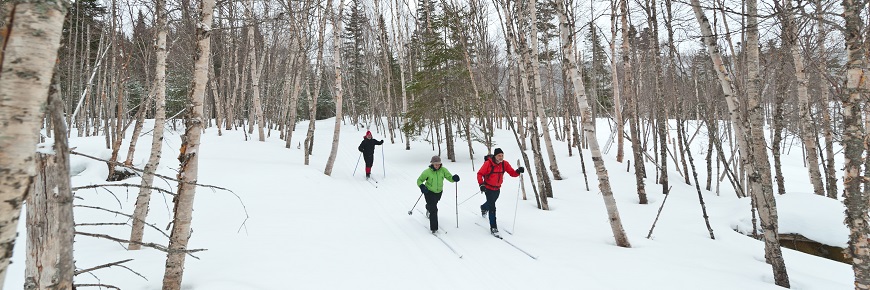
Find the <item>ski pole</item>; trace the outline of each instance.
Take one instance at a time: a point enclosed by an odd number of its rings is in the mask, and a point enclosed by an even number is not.
[[[517,196],[515,200],[515,210],[512,227],[511,231],[514,232],[515,232],[516,219],[519,200],[520,188],[520,186],[518,186],[517,191]]]
[[[459,228],[458,215],[458,183],[454,183],[455,185],[455,206],[456,218],[457,228]]]
[[[360,152],[360,157],[359,155],[358,160],[355,166],[354,171],[352,175],[353,176],[355,176],[355,173],[358,168],[359,162],[361,158],[362,154],[362,152]]]
[[[463,201],[464,202],[459,203],[459,205],[462,205],[463,204],[472,198],[476,196],[479,192],[476,192],[473,194],[468,198]]]
[[[420,197],[418,197],[418,199],[415,203],[411,210],[408,211],[408,215],[412,215],[412,212],[413,210],[416,206],[421,198],[422,198],[423,194],[421,193]]]
[[[384,180],[386,176],[385,169],[385,165],[384,152],[384,148],[382,144],[382,166],[384,177],[383,176]]]

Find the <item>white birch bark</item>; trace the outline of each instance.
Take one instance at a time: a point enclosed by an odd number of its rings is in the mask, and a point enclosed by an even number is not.
[[[846,78],[843,94],[839,97],[842,104],[843,128],[842,143],[844,147],[844,203],[846,207],[846,223],[850,230],[848,251],[851,257],[855,280],[855,289],[865,290],[870,288],[870,237],[870,217],[868,217],[868,195],[870,189],[865,188],[862,193],[861,185],[866,177],[861,177],[861,166],[864,160],[862,155],[865,149],[866,128],[863,128],[861,106],[866,100],[866,93],[861,88],[867,84],[864,69],[866,65],[865,56],[865,48],[861,33],[865,30],[861,16],[866,7],[866,1],[844,0],[842,4],[845,23],[845,36],[847,53],[846,72]]]
[[[153,89],[155,100],[155,116],[152,134],[151,150],[149,159],[145,166],[133,214],[131,234],[128,250],[141,250],[141,243],[144,236],[145,221],[148,213],[154,177],[162,155],[162,147],[165,124],[166,82],[167,38],[168,29],[166,4],[165,0],[155,0],[155,25],[156,30],[155,58],[156,62]]]
[[[616,46],[617,24],[617,7],[616,0],[611,0],[611,39],[610,44],[611,56],[610,60],[611,67],[612,93],[614,102],[613,106],[616,129],[615,137],[617,141],[617,151],[616,160],[621,163],[623,162],[624,154],[624,140],[623,136],[624,132],[624,120],[622,114],[622,99],[620,95],[619,80],[617,70],[617,53]]]
[[[611,227],[617,246],[630,248],[631,246],[622,225],[616,202],[610,184],[607,169],[604,163],[597,138],[595,134],[595,128],[592,120],[591,111],[585,91],[585,87],[580,76],[575,62],[573,42],[570,36],[573,29],[568,22],[568,17],[566,7],[565,0],[557,0],[557,11],[559,15],[560,23],[560,36],[562,40],[562,49],[563,57],[562,61],[563,69],[567,72],[574,87],[573,92],[580,108],[582,125],[584,133],[587,139],[593,162],[595,166],[601,192],[606,206]]]
[[[261,72],[258,66],[258,62],[256,56],[256,48],[254,38],[256,24],[253,12],[253,0],[247,0],[246,11],[248,22],[248,29],[247,37],[251,63],[252,98],[252,113],[256,116],[249,121],[252,122],[256,120],[258,128],[258,135],[259,141],[263,142],[265,141],[264,130],[264,123],[263,110],[260,98],[260,78]],[[265,51],[262,52],[265,56]]]
[[[539,69],[539,42],[538,37],[536,0],[530,0],[526,3],[530,19],[530,45],[529,49],[531,56],[531,67],[535,89],[535,97],[534,101],[537,112],[537,118],[540,119],[540,124],[548,154],[548,157],[550,162],[549,167],[553,174],[554,180],[561,180],[562,178],[560,173],[552,144],[550,128],[547,116],[544,110],[541,79]],[[531,121],[537,122],[537,119]],[[543,171],[543,168],[538,169]]]
[[[691,0],[695,16],[701,28],[704,43],[707,48],[726,98],[730,117],[734,126],[740,151],[749,161],[745,163],[750,174],[748,180],[752,189],[750,193],[760,212],[765,244],[765,257],[768,263],[772,265],[776,284],[787,288],[789,283],[787,274],[782,256],[778,238],[777,216],[770,175],[770,166],[768,162],[762,127],[763,123],[758,100],[758,54],[757,45],[758,37],[756,4],[754,0],[748,0],[747,5],[749,17],[747,23],[747,46],[757,49],[748,49],[748,59],[747,94],[749,98],[747,108],[752,122],[743,122],[738,109],[731,79],[726,69],[711,29],[709,22],[701,9],[699,0]],[[747,124],[751,124],[747,130]]]
[[[802,56],[797,41],[798,34],[795,20],[791,10],[792,6],[790,1],[783,1],[783,9],[779,11],[783,14],[782,30],[785,35],[783,45],[790,50],[792,56],[796,80],[797,78],[800,121],[800,135],[807,152],[806,159],[809,175],[813,188],[814,193],[820,195],[825,196],[825,191],[821,174],[819,169],[818,150],[816,144],[818,139],[813,129],[813,121],[811,117],[808,87],[808,82]],[[779,0],[774,2],[779,4]],[[827,89],[823,85],[823,90]]]
[[[7,267],[11,261],[21,207],[36,175],[34,156],[34,151],[39,139],[39,131],[42,121],[42,109],[46,101],[61,39],[61,33],[67,2],[63,0],[48,0],[32,1],[17,0],[4,3],[10,14],[1,29],[6,33],[0,41],[4,49],[0,51],[0,169],[0,217],[0,285],[4,284]]]
[[[340,0],[337,14],[332,8],[332,0],[327,0],[326,6],[332,17],[333,27],[333,44],[334,52],[333,61],[335,77],[335,100],[336,112],[334,128],[333,140],[330,154],[325,167],[324,174],[330,176],[332,172],[333,167],[338,150],[338,146],[340,141],[340,136],[342,116],[343,100],[342,73],[341,65],[340,34],[342,30],[342,16],[344,4],[344,0]]]
[[[72,289],[73,278],[75,270],[73,255],[74,225],[73,210],[73,198],[70,181],[69,147],[67,137],[67,129],[63,115],[63,103],[59,95],[59,85],[55,83],[49,93],[49,112],[55,135],[54,154],[37,154],[37,168],[42,171],[36,176],[32,192],[27,199],[27,233],[24,289]]]
[[[196,32],[197,46],[195,58],[195,69],[187,106],[187,117],[185,121],[185,133],[182,137],[182,143],[179,156],[180,165],[179,174],[178,193],[174,199],[174,214],[163,282],[163,290],[177,290],[181,288],[187,245],[191,235],[191,225],[194,199],[196,191],[195,183],[198,178],[198,164],[200,141],[203,127],[203,100],[208,73],[211,28],[213,20],[214,0],[201,0],[200,5],[200,21],[196,26]]]

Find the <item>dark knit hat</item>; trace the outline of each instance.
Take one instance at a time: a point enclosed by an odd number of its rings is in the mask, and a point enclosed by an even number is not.
[[[496,148],[494,151],[493,155],[504,154],[503,150],[500,148]]]
[[[435,164],[439,164],[441,163],[441,159],[440,157],[436,155],[431,158],[430,163]]]

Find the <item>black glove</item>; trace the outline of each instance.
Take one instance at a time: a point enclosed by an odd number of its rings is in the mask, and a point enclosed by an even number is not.
[[[428,192],[428,188],[423,184],[420,184],[421,193],[426,193]]]
[[[460,181],[460,177],[458,175],[454,174],[452,177],[452,179],[455,183],[456,182]]]
[[[515,171],[520,174],[524,173],[525,169],[524,171],[524,167],[520,167]]]
[[[485,192],[486,188],[484,184],[480,184],[479,187],[481,192]]]

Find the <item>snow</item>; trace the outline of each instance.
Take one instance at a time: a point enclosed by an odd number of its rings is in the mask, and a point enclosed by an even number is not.
[[[520,200],[519,179],[506,177],[497,206],[498,222],[504,238],[538,258],[533,259],[490,235],[477,207],[486,200],[478,191],[474,176],[487,149],[481,144],[474,144],[475,160],[470,160],[466,142],[457,142],[457,162],[450,162],[443,153],[444,166],[463,179],[457,184],[447,183],[439,206],[440,236],[463,256],[459,258],[429,233],[422,199],[411,215],[407,214],[421,193],[414,182],[436,151],[425,141],[413,141],[409,152],[397,135],[394,145],[384,133],[372,130],[376,139],[386,139],[383,151],[376,147],[373,175],[378,181],[378,189],[363,179],[364,171],[356,149],[365,129],[344,125],[339,150],[332,176],[322,174],[331,143],[334,119],[318,121],[311,165],[303,165],[304,157],[297,145],[304,137],[308,122],[298,124],[289,150],[274,130],[266,142],[246,141],[241,131],[225,131],[221,137],[213,126],[204,132],[200,154],[199,183],[231,189],[197,188],[190,249],[208,249],[186,259],[184,289],[687,289],[776,289],[770,266],[764,262],[763,243],[737,232],[751,230],[748,199],[737,199],[726,179],[721,185],[721,193],[702,191],[716,240],[711,239],[703,219],[695,186],[686,185],[671,164],[669,176],[672,189],[650,240],[645,238],[664,198],[655,180],[654,166],[648,166],[647,191],[651,204],[638,204],[633,173],[626,171],[626,164],[615,162],[615,147],[604,157],[622,220],[633,248],[616,247],[588,151],[584,151],[590,191],[585,190],[579,156],[567,156],[566,143],[553,140],[563,180],[553,182],[554,198],[549,199],[550,211],[539,211],[527,179],[527,200]],[[804,193],[811,190],[799,149],[783,155],[788,194],[778,197],[781,233],[797,233],[826,244],[844,247],[847,237],[842,202]],[[82,269],[130,258],[135,259],[125,264],[148,279],[116,266],[77,276],[76,283],[106,283],[126,289],[160,289],[166,253],[147,248],[139,251],[126,251],[123,244],[77,235],[75,246],[76,266]],[[853,275],[849,265],[782,248],[793,289],[852,289]],[[138,190],[132,187],[78,190],[76,203],[132,213]],[[79,156],[71,156],[73,186],[105,184],[106,164]],[[4,289],[22,289],[25,228],[23,213],[12,261]],[[159,175],[176,176],[180,132],[167,129]],[[148,221],[165,230],[171,218],[172,197],[153,192]],[[75,151],[102,158],[110,157],[103,137],[71,138],[70,142]],[[75,209],[76,222],[127,222],[126,217],[82,207]],[[520,153],[511,131],[499,130],[494,139],[515,168]],[[707,133],[701,131],[692,147],[701,183],[707,179],[703,160]],[[81,226],[77,230],[129,238],[130,226]],[[140,137],[133,163],[141,169],[148,159],[151,135]],[[145,241],[166,244],[168,239],[154,229],[146,228]],[[610,133],[604,119],[598,121],[600,143],[604,145]],[[174,192],[175,182],[157,178],[154,185]],[[139,184],[139,177],[117,182]],[[125,142],[120,159],[127,157]],[[630,160],[630,146],[624,147]]]

